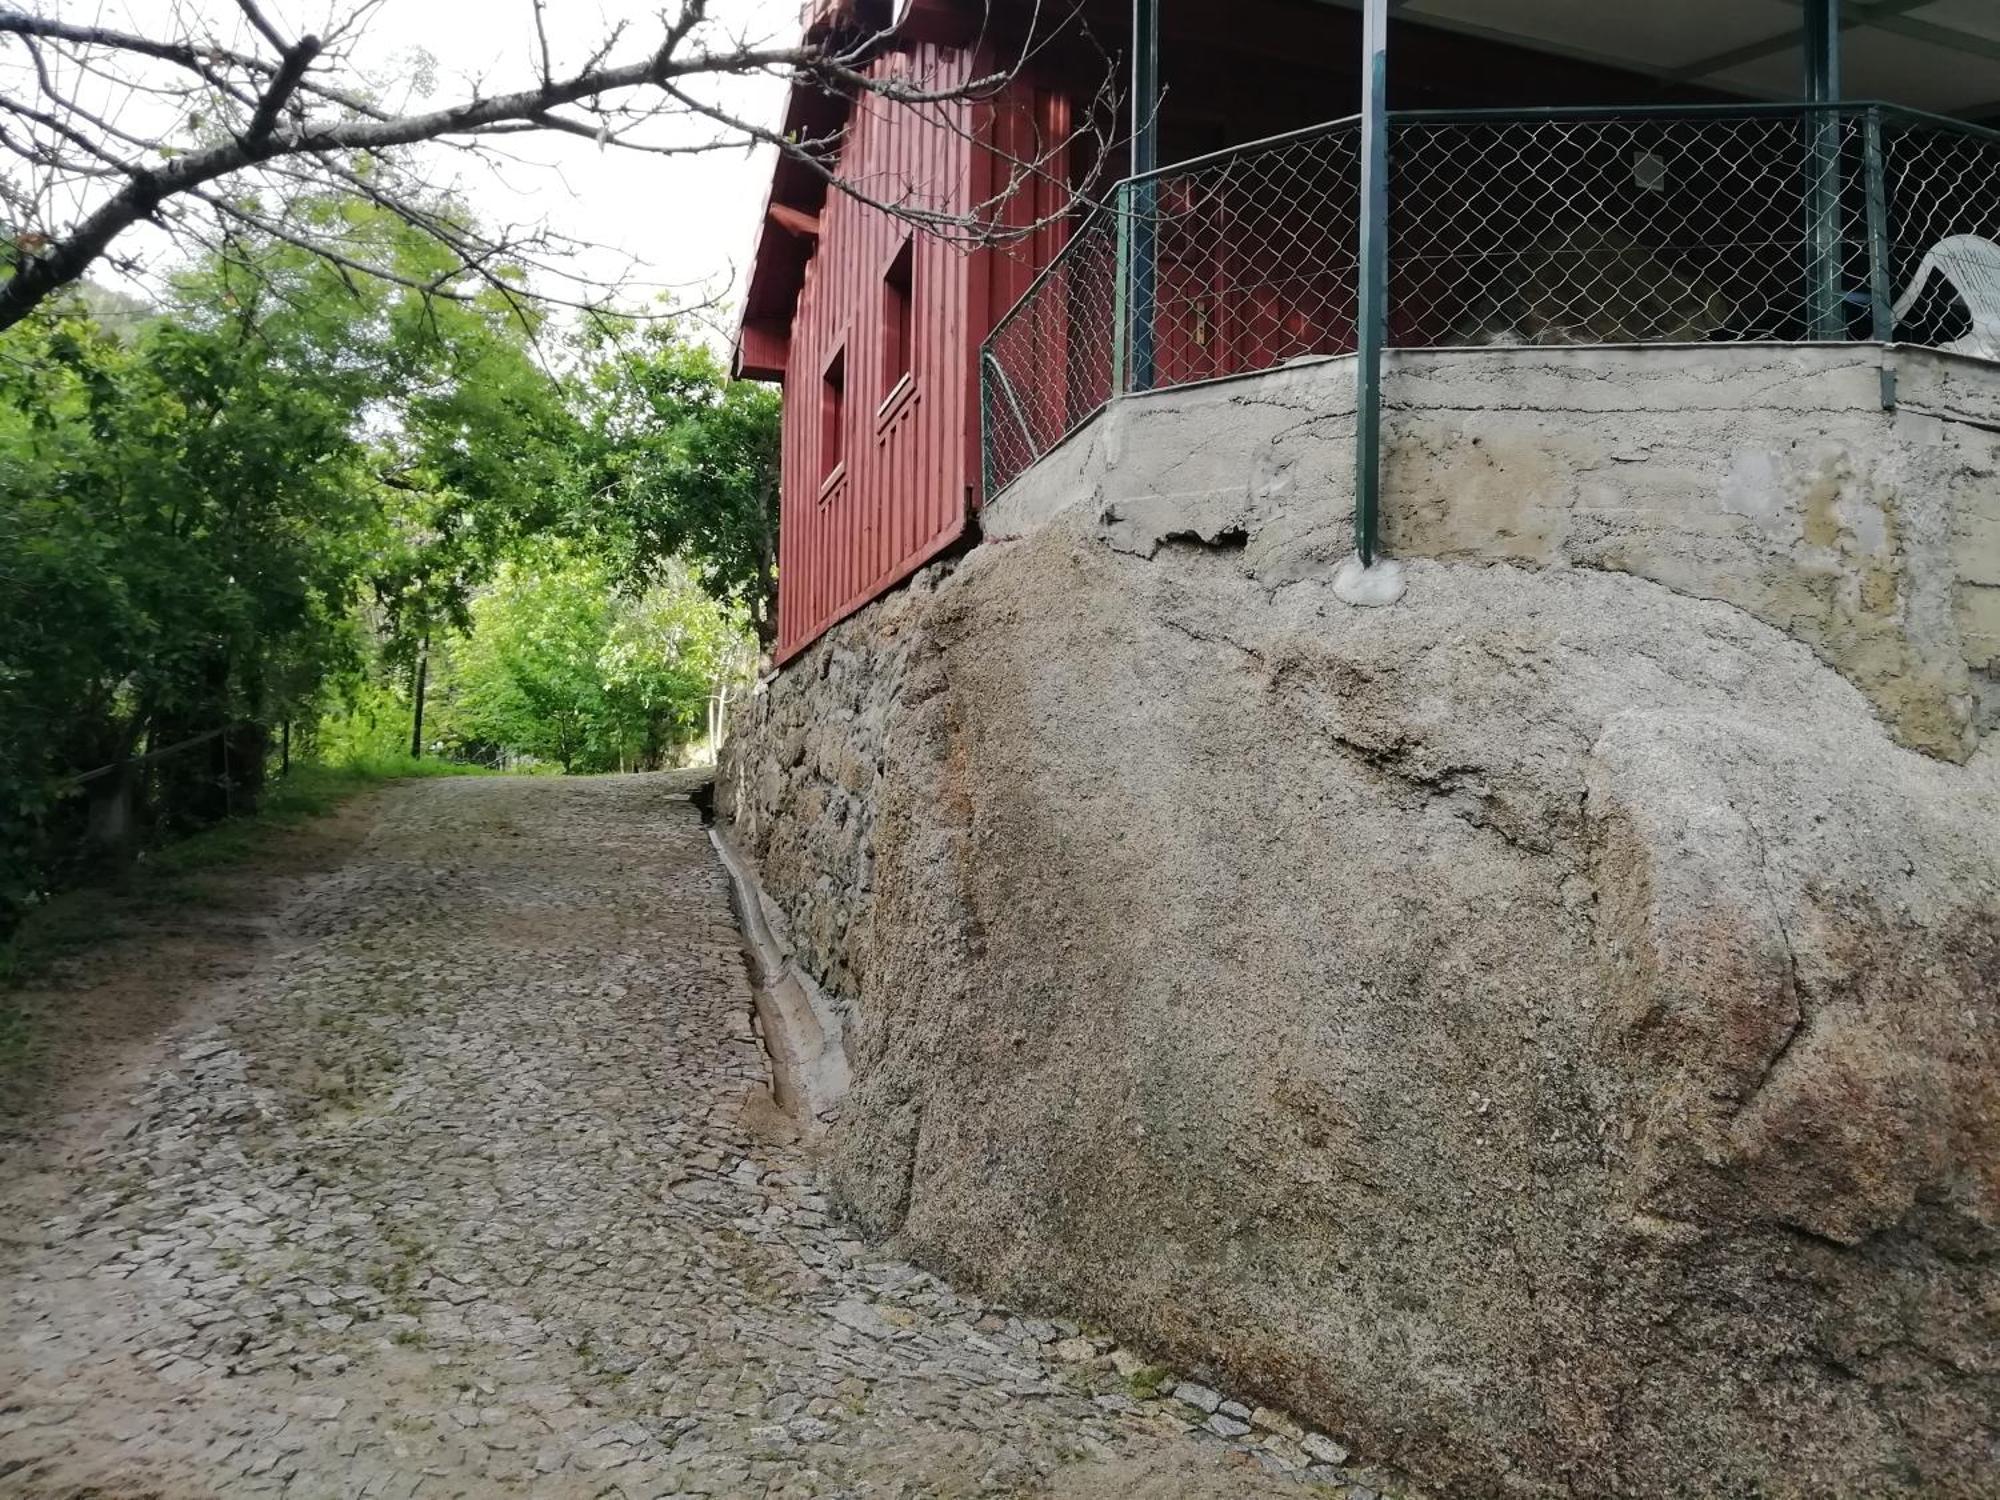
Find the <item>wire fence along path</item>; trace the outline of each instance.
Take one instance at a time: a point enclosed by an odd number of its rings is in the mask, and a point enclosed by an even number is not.
[[[65,791],[83,786],[129,769],[142,767],[174,757],[226,734],[226,727],[209,730],[167,746],[111,763],[71,777],[59,785]]]
[[[1880,103],[1397,113],[1391,116],[1389,347],[1901,340],[2000,360],[2000,133]],[[1120,183],[1109,203],[1080,214],[1063,250],[995,329],[980,353],[985,492],[992,497],[1116,395],[1275,368],[1299,357],[1354,352],[1358,293],[1359,122],[1345,119],[1200,158]]]

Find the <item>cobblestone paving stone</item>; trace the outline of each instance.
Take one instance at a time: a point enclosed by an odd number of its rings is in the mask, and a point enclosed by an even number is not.
[[[724,879],[693,810],[667,777],[424,781],[389,791],[357,856],[305,885],[242,974],[165,1043],[135,1096],[76,1138],[46,1142],[39,1198],[15,1182],[0,1198],[7,1252],[0,1317],[0,1494],[44,1496],[1101,1496],[1373,1495],[1384,1479],[1352,1470],[1337,1443],[1193,1383],[1175,1383],[1079,1327],[990,1309],[845,1234],[764,1089],[765,1068]]]

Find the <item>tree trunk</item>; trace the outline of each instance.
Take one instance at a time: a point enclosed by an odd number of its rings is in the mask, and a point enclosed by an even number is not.
[[[420,641],[413,679],[413,708],[410,755],[413,760],[421,760],[423,753],[423,734],[428,661],[428,633]]]
[[[761,652],[768,655],[774,649],[777,631],[776,610],[777,587],[776,564],[778,517],[778,494],[776,484],[767,476],[760,496],[759,563],[758,591],[752,602],[752,622]]]
[[[232,724],[219,739],[224,816],[246,816],[254,813],[260,800],[268,751],[268,729],[262,724],[249,719]]]
[[[83,857],[87,868],[116,872],[129,864],[136,845],[134,808],[138,769],[127,754],[120,759],[116,770],[88,785]]]

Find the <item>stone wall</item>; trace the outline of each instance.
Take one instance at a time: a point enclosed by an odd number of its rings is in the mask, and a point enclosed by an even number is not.
[[[951,568],[861,612],[771,682],[732,750],[717,797],[734,839],[758,860],[803,964],[856,1004],[852,1090],[828,1139],[843,1209],[872,1233],[981,1289],[1086,1316],[1187,1369],[1201,1367],[1466,1495],[1986,1495],[2000,1438],[2000,751],[1938,676],[1921,714],[1832,649],[1824,615],[1722,597],[1756,545],[1755,514],[1786,538],[1768,558],[1803,575],[1818,556],[1844,598],[1868,570],[1841,559],[1878,554],[1893,576],[1894,610],[1922,628],[1973,639],[1953,599],[1979,564],[1981,487],[1947,471],[1989,461],[1966,432],[1941,466],[1948,498],[1842,478],[1832,497],[1757,478],[1688,504],[1676,529],[1641,514],[1646,496],[1673,493],[1673,458],[1656,432],[1635,464],[1611,456],[1593,485],[1623,484],[1626,507],[1540,504],[1541,486],[1458,482],[1539,566],[1408,552],[1408,593],[1393,609],[1342,604],[1326,566],[1343,548],[1323,452],[1250,463],[1259,479],[1227,490],[1225,430],[1186,450],[1107,452],[1068,505],[995,507],[993,538]],[[1672,531],[1672,577],[1611,532]],[[1547,443],[1610,443],[1629,420],[1550,428]],[[1882,554],[1859,495],[1901,539]],[[1115,477],[1137,466],[1161,476],[1141,493]],[[1116,449],[1107,422],[1071,444]]]
[[[753,863],[777,940],[838,1011],[847,1013],[864,990],[870,962],[875,860],[874,837],[887,727],[903,691],[913,621],[955,566],[947,561],[924,569],[903,588],[831,631],[785,673],[756,693],[733,727],[717,772],[717,814],[726,838]]]

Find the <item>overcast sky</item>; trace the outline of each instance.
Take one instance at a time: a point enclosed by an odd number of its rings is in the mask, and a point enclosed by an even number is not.
[[[666,158],[602,148],[571,136],[535,134],[508,142],[510,161],[489,172],[442,151],[431,154],[485,220],[495,224],[545,221],[568,236],[604,246],[580,267],[598,279],[621,274],[630,266],[642,282],[657,284],[717,283],[742,273],[771,169],[768,151],[737,148],[705,156]],[[391,107],[437,107],[468,96],[475,81],[488,94],[534,83],[536,50],[529,0],[382,0],[354,48],[356,67]],[[628,38],[610,60],[632,60],[660,35],[659,0],[550,0],[548,25],[557,72],[580,65],[621,19],[628,23]],[[265,52],[231,0],[56,0],[54,8],[65,19],[161,36],[176,33],[175,14],[203,14],[225,41]],[[798,0],[711,0],[712,20],[755,41],[792,43],[799,32]],[[718,83],[716,95],[743,117],[775,127],[783,110],[782,84],[766,77]],[[265,12],[288,36],[326,29],[329,13],[348,13],[354,0],[261,0]],[[408,88],[428,71],[435,77],[425,96]]]

